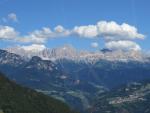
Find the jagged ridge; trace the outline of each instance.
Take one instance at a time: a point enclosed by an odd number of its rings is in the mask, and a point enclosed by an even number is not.
[[[60,59],[67,59],[75,61],[83,61],[89,63],[93,63],[101,59],[113,61],[125,61],[132,60],[146,62],[144,61],[149,61],[149,56],[145,55],[143,52],[137,51],[126,51],[118,50],[114,51],[106,49],[103,49],[99,51],[94,52],[84,51],[83,50],[79,51],[74,48],[73,47],[69,45],[66,45],[61,47],[50,49],[51,48],[46,48],[42,50],[32,51],[25,50],[25,49],[19,46],[18,47],[6,48],[7,51],[13,53],[18,54],[24,57],[29,58],[33,57],[34,56],[38,56],[42,58],[43,59],[51,60],[54,61]]]

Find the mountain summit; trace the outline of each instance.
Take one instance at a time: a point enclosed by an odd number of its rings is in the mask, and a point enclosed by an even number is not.
[[[50,60],[54,61],[60,59],[67,59],[75,61],[80,61],[91,62],[89,63],[94,62],[103,59],[103,60],[116,61],[126,61],[130,60],[141,61],[146,61],[148,60],[148,56],[143,53],[144,52],[138,51],[130,51],[116,50],[112,50],[105,48],[99,51],[93,52],[81,50],[80,51],[76,49],[70,45],[63,45],[65,46],[54,48],[48,48],[42,47],[42,49],[40,45],[40,49],[36,48],[36,52],[34,47],[33,52],[31,49],[27,49],[24,47],[18,46],[10,48],[8,48],[4,49],[8,51],[8,52],[17,54],[26,58],[32,58],[33,56],[37,56],[43,59],[44,60]]]

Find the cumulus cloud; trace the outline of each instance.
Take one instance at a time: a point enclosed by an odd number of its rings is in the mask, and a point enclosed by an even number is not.
[[[50,28],[45,27],[43,28],[41,29],[43,30],[36,30],[28,34],[29,35],[21,36],[22,37],[18,38],[18,42],[19,41],[26,43],[31,43],[29,42],[36,43],[45,43],[45,42],[47,39],[48,38],[51,36],[52,32]]]
[[[70,34],[70,32],[63,27],[59,25],[60,26],[56,26],[53,31],[49,28],[47,27],[45,27],[40,30],[36,30],[30,33],[29,34],[18,39],[19,41],[29,43],[29,42],[40,43],[45,43],[49,38],[53,38],[62,37],[69,36]]]
[[[48,27],[43,27],[42,29],[33,31],[25,35],[18,35],[18,33],[14,28],[7,26],[0,26],[0,38],[7,39],[9,39],[10,38],[23,43],[38,43],[36,44],[45,43],[48,39],[52,38],[56,38],[67,37],[74,35],[77,37],[89,38],[93,39],[96,38],[100,38],[104,40],[106,44],[105,43],[106,47],[114,49],[120,48],[125,49],[125,48],[135,50],[139,50],[141,49],[139,45],[138,45],[134,42],[133,41],[137,39],[144,39],[145,36],[143,34],[139,33],[137,28],[133,26],[126,23],[119,24],[113,21],[108,21],[110,22],[104,21],[100,21],[93,25],[88,25],[80,26],[76,26],[71,29],[67,29],[60,25],[59,25],[52,29]],[[98,47],[98,44],[95,42],[90,45],[93,47]],[[8,16],[15,19],[14,20],[18,18],[13,14],[12,14]]]
[[[95,25],[79,26],[77,26],[73,29],[73,33],[80,36],[80,37],[93,38],[98,37],[102,37],[106,40],[110,41],[111,40],[125,40],[129,39],[127,40],[139,39],[143,39],[145,36],[142,34],[138,33],[138,31],[136,27],[129,25],[125,23],[121,24],[122,25],[115,23],[117,22],[111,21],[110,22],[104,21],[100,21]]]
[[[91,47],[96,48],[100,45],[96,42],[92,42],[91,45]]]
[[[55,27],[54,30],[59,33],[65,32],[65,30],[63,26],[59,25]]]
[[[79,35],[81,37],[91,38],[96,37],[98,36],[97,27],[98,26],[93,25],[90,25],[86,26],[77,26],[73,29],[73,33]]]
[[[15,13],[11,13],[7,15],[9,16],[7,18],[12,21],[17,22],[18,22],[17,15]]]
[[[0,26],[0,39],[8,39],[6,40],[11,39],[13,39],[17,37],[18,36],[18,32],[16,31],[15,30],[15,29],[9,26]]]
[[[54,30],[52,37],[62,37],[71,35],[71,31],[64,28],[63,26],[59,25],[55,27]]]
[[[30,40],[31,38],[31,41],[36,39],[40,41],[50,38],[65,37],[69,36],[74,35],[81,37],[88,38],[95,38],[99,37],[104,39],[106,41],[111,41],[126,40],[143,39],[144,39],[145,36],[143,34],[139,33],[138,32],[137,28],[133,26],[129,25],[125,23],[121,24],[117,24],[116,22],[112,21],[109,22],[105,21],[99,21],[98,23],[94,25],[80,26],[76,26],[71,29],[66,29],[62,26],[60,25],[56,26],[52,31],[49,27],[44,27],[40,30],[36,30],[32,32],[31,31],[28,35],[22,36],[22,37],[26,38],[22,40]],[[15,19],[15,13],[14,15],[13,13],[8,16]]]
[[[16,38],[16,41],[23,43],[37,43],[38,44],[47,42],[46,41],[46,39],[44,38],[38,38],[34,36],[26,36],[22,37]]]
[[[113,21],[108,22],[106,21],[99,21],[98,23],[94,25],[80,26],[76,26],[72,31],[72,33],[80,37],[89,38],[102,38],[105,42],[106,44],[104,45],[108,48],[113,49],[132,50],[141,50],[140,46],[134,42],[133,41],[137,39],[143,39],[146,37],[143,34],[139,33],[137,28],[133,26],[126,23],[119,24]],[[98,46],[97,43],[92,43],[91,45],[92,47],[96,47]]]
[[[106,40],[125,40],[140,39],[144,39],[145,36],[142,34],[138,33],[137,27],[136,29],[134,26],[129,25],[125,23],[124,23],[120,25],[113,21],[109,22],[103,21],[101,21],[97,23],[98,30],[99,34],[100,35],[104,37],[105,37]]]
[[[27,51],[38,52],[36,51],[41,51],[45,49],[46,49],[45,45],[35,44],[31,44],[33,45],[25,46],[20,46],[21,48]]]
[[[1,19],[0,20],[5,23],[12,22],[18,22],[18,19],[16,14],[14,13],[10,13],[5,17],[4,17]]]
[[[140,51],[141,49],[139,45],[132,41],[109,41],[111,42],[107,42],[105,45],[107,49],[108,48],[114,50],[119,50],[117,49],[124,50],[129,50]]]

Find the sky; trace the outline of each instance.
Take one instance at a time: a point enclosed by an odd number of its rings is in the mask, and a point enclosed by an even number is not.
[[[150,31],[150,13],[149,15],[150,7],[150,0],[0,0],[0,48],[4,48],[13,46],[28,47],[43,47],[43,46],[51,48],[68,44],[72,45],[78,49],[90,50],[91,51],[99,50],[103,48],[114,49],[137,50],[150,50],[150,37],[149,39]]]

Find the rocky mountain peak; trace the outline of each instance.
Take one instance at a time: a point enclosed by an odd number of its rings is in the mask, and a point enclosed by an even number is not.
[[[9,52],[17,54],[26,58],[32,58],[33,56],[37,56],[44,60],[50,60],[54,61],[60,59],[67,59],[75,61],[93,62],[94,62],[101,59],[113,61],[119,60],[120,61],[136,60],[140,61],[144,61],[148,60],[148,58],[145,54],[140,51],[132,51],[114,50],[115,51],[108,49],[105,48],[99,51],[94,52],[78,50],[73,47],[74,46],[69,45],[65,45],[60,47],[54,48],[43,48],[43,46],[41,51],[41,49],[38,51],[29,51],[19,46],[5,49]]]

